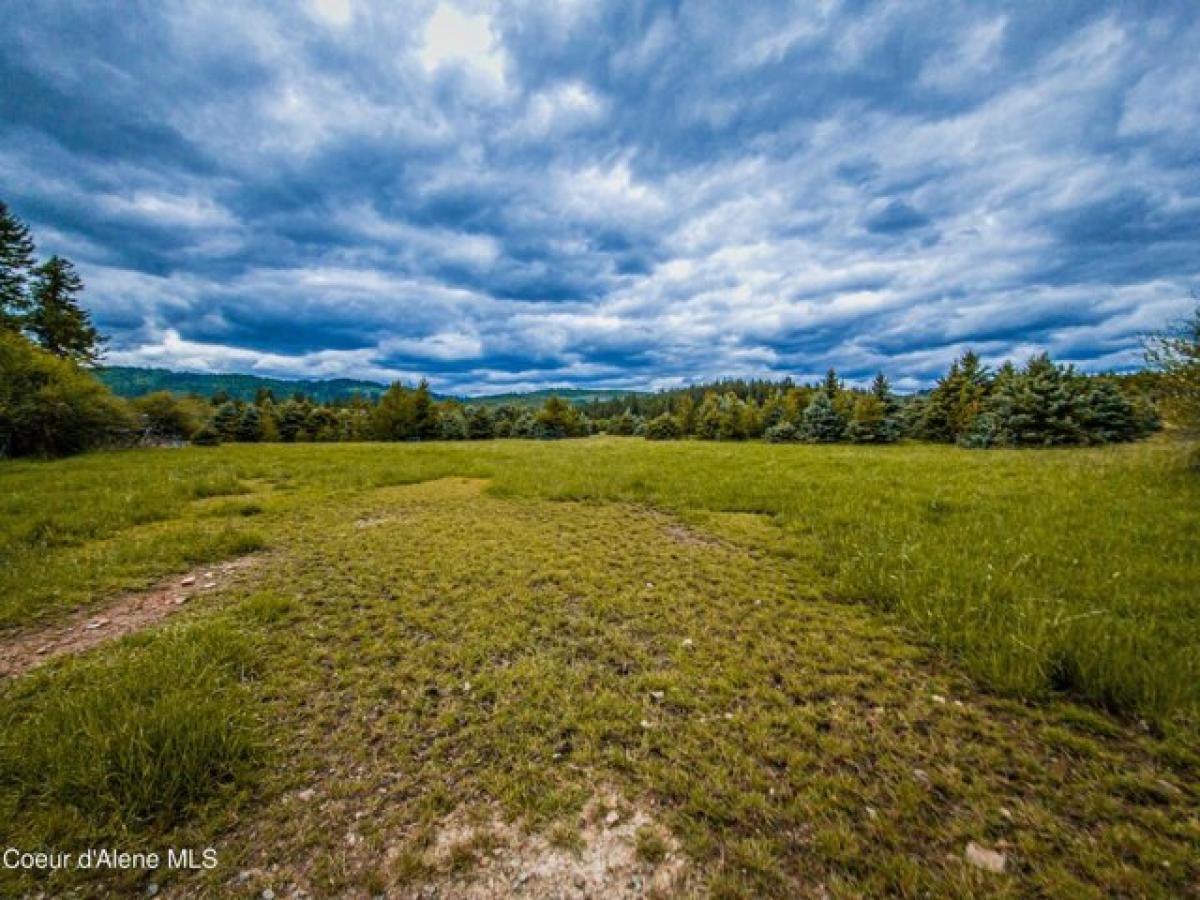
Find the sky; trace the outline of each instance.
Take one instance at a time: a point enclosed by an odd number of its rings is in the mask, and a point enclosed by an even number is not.
[[[0,196],[33,230],[41,254],[60,253],[75,261],[87,285],[83,300],[108,340],[107,363],[296,377],[428,380],[436,390],[472,394],[568,385],[654,389],[728,376],[814,379],[832,365],[853,383],[884,370],[902,390],[928,385],[969,347],[993,364],[1043,351],[1090,371],[1137,366],[1140,337],[1188,311],[1200,274],[1200,6],[1187,2],[633,2],[407,2],[358,0],[83,3],[5,3],[0,61]]]

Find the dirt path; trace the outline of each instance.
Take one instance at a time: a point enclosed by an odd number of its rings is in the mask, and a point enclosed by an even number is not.
[[[97,645],[143,629],[178,611],[194,596],[223,586],[264,557],[251,555],[218,564],[209,564],[160,582],[147,591],[124,594],[106,607],[88,610],[65,621],[39,628],[22,630],[0,638],[0,679],[18,677],[57,657],[84,652]]]

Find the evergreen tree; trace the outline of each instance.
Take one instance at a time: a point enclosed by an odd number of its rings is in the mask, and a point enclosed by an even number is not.
[[[845,436],[851,441],[857,443],[890,443],[896,440],[896,430],[894,420],[889,417],[885,402],[874,391],[858,398],[855,402]]]
[[[259,408],[254,405],[248,405],[243,411],[237,425],[236,432],[237,440],[243,442],[259,442],[262,437],[262,417]]]
[[[1074,372],[1055,365],[1045,353],[1032,358],[1020,372],[1003,380],[1000,387],[987,406],[999,419],[999,432],[1002,442],[1018,446],[1047,446],[1080,443],[1087,439],[1079,421],[1077,410],[1078,391]]]
[[[556,396],[550,396],[545,402],[542,408],[536,416],[537,436],[549,439],[558,439],[574,436],[578,433],[579,425],[578,413],[568,402]]]
[[[414,436],[422,440],[435,439],[440,433],[438,421],[438,411],[426,381],[422,379],[413,395],[412,402]]]
[[[1109,382],[1093,379],[1081,392],[1079,407],[1079,424],[1090,443],[1108,443],[1129,441],[1142,436],[1133,406],[1116,385]]]
[[[981,411],[992,389],[990,374],[974,351],[969,351],[953,362],[946,377],[940,380],[929,396],[924,409],[924,417],[919,429],[922,437],[932,441],[953,442],[971,430],[974,419]]]
[[[56,255],[35,269],[31,295],[32,307],[26,319],[26,326],[43,348],[56,355],[79,363],[92,364],[99,356],[101,339],[91,323],[88,313],[79,306],[75,296],[83,290],[83,283],[68,260]]]
[[[377,440],[394,441],[410,439],[416,436],[415,429],[415,413],[411,393],[401,383],[395,382],[383,393],[372,414],[373,431]]]
[[[822,383],[822,388],[826,395],[831,401],[836,400],[838,396],[843,390],[843,383],[834,368],[830,367],[827,371]]]
[[[287,442],[292,442],[303,439],[303,434],[308,414],[304,405],[289,398],[280,408],[278,418],[278,429],[280,440]]]
[[[819,443],[835,442],[841,440],[844,434],[846,425],[845,421],[837,412],[827,391],[822,390],[816,393],[803,413],[801,433],[804,440]]]
[[[241,420],[241,413],[234,402],[230,401],[219,407],[213,417],[212,424],[221,436],[222,440],[229,441],[237,440]]]
[[[28,288],[30,276],[33,269],[35,247],[27,227],[9,211],[7,205],[0,201],[0,330],[20,331],[30,305]]]
[[[487,406],[477,405],[470,410],[468,425],[468,437],[473,440],[480,440],[492,438],[494,434],[494,422],[492,413]]]

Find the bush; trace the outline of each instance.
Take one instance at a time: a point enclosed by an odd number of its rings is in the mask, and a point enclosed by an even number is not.
[[[221,445],[222,435],[212,423],[206,423],[192,436],[192,445],[199,446],[213,447]]]
[[[649,440],[670,440],[680,437],[680,428],[675,418],[668,413],[663,414],[647,422],[644,427],[644,437]]]
[[[143,436],[147,439],[170,440],[186,440],[196,433],[203,421],[206,410],[200,408],[206,405],[194,400],[180,398],[166,391],[159,391],[131,400],[131,406],[139,417]]]
[[[772,426],[767,429],[764,435],[767,441],[771,443],[790,443],[799,441],[800,434],[797,428],[789,422],[784,421]]]
[[[128,407],[87,372],[75,364],[39,349],[16,333],[0,333],[0,456],[59,456],[75,453],[131,439],[135,424]]]

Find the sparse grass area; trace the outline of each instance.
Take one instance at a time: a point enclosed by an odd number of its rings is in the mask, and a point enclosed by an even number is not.
[[[2,466],[6,567],[0,624],[59,612],[194,563],[198,536],[229,534],[198,552],[236,554],[239,536],[278,551],[253,586],[187,608],[182,621],[0,688],[0,843],[73,847],[101,837],[147,848],[216,840],[222,866],[176,882],[199,895],[229,889],[238,870],[263,870],[239,890],[301,884],[318,896],[409,888],[436,874],[424,854],[450,811],[491,805],[570,846],[566,825],[602,783],[654,806],[716,896],[901,894],[1030,896],[1182,896],[1200,880],[1200,803],[1195,746],[1200,653],[1194,586],[1200,567],[1200,485],[1170,444],[1079,451],[971,453],[936,447],[826,448],[598,440],[556,444],[247,447],[117,454]],[[1002,876],[964,865],[967,841],[1003,849],[1011,864]],[[77,543],[31,543],[26,537],[36,516],[76,528]],[[77,785],[116,771],[101,799],[84,798]],[[166,764],[178,743],[194,750],[174,782]],[[637,849],[648,860],[665,851],[650,828]],[[487,847],[469,846],[453,864],[465,872]],[[0,871],[0,893],[31,887]],[[138,519],[138,506],[160,510],[155,520]]]

